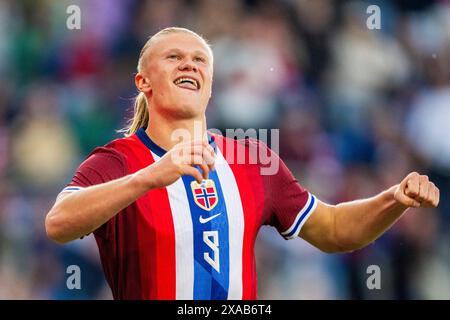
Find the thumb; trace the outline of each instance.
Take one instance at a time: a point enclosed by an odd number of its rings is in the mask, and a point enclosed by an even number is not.
[[[415,207],[417,208],[421,206],[420,202],[419,202],[413,198],[408,196],[406,192],[407,184],[407,179],[404,179],[400,185],[399,184],[394,194],[394,199],[398,202],[406,206],[411,207]]]

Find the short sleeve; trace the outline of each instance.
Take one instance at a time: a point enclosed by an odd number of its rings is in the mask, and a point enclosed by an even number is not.
[[[315,210],[317,203],[316,197],[307,190],[301,185],[278,155],[267,147],[267,154],[271,157],[271,161],[278,161],[278,167],[274,173],[262,176],[265,186],[269,216],[265,223],[275,227],[280,234],[286,239],[292,239],[297,237],[301,229],[310,216]]]
[[[58,196],[64,193],[72,192],[76,192],[85,188],[117,179],[126,175],[126,168],[124,158],[118,151],[108,147],[99,147],[89,154],[86,160],[82,162],[75,172],[73,178],[59,194]],[[106,231],[106,223],[94,232],[97,235],[103,235]]]

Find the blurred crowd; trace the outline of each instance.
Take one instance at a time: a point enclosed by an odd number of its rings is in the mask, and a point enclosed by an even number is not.
[[[450,1],[418,0],[408,1],[268,0],[176,0],[152,1],[130,0],[1,0],[0,5],[0,299],[110,299],[111,295],[104,278],[93,236],[62,246],[54,244],[45,236],[44,219],[60,190],[70,181],[75,170],[92,149],[120,136],[117,130],[124,127],[131,116],[135,94],[134,75],[140,49],[150,35],[167,26],[188,27],[209,39],[215,55],[213,96],[207,111],[209,128],[280,128],[280,155],[301,183],[320,199],[333,204],[373,195],[397,183],[411,170],[429,175],[441,191],[441,203],[437,209],[414,209],[405,214],[391,230],[365,249],[342,255],[325,255],[302,240],[286,241],[271,227],[262,228],[256,247],[260,299],[450,299],[450,98]],[[68,265],[80,265],[82,290],[69,290],[66,285]],[[81,30],[69,30],[66,25],[68,5],[77,4],[81,10]],[[381,29],[367,28],[367,7],[372,4],[379,5],[381,14]],[[368,290],[367,267],[378,265],[381,271],[381,290]]]

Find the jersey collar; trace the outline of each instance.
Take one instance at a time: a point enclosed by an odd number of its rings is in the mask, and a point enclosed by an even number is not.
[[[155,143],[147,134],[144,127],[143,129],[142,126],[136,133],[137,136],[142,143],[151,151],[160,157],[162,157],[167,151]],[[215,138],[208,132],[207,131],[208,141],[211,147],[213,147],[215,153],[216,149]]]

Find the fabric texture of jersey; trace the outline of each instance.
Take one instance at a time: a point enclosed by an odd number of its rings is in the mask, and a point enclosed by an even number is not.
[[[314,210],[317,203],[316,198],[301,186],[278,156],[258,140],[249,139],[241,140],[229,139],[219,135],[209,135],[211,145],[216,152],[215,171],[210,172],[209,179],[199,184],[190,176],[184,176],[165,188],[152,189],[112,218],[94,232],[106,278],[115,299],[257,299],[257,282],[254,247],[256,237],[262,225],[273,225],[284,238],[289,239],[297,237],[303,225]],[[142,128],[130,137],[115,140],[102,147],[96,148],[78,168],[72,180],[61,192],[76,192],[90,186],[110,181],[135,172],[159,160],[166,152],[156,145]],[[260,170],[264,167],[258,159],[262,151],[274,161],[279,161],[279,167],[275,174],[263,175]],[[238,161],[241,155],[245,155],[244,164]]]

